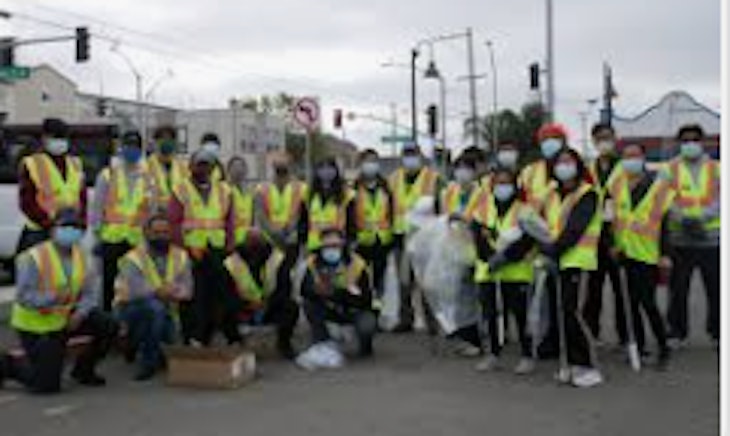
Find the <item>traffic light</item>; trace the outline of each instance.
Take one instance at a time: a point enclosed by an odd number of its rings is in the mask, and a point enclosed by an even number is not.
[[[334,113],[334,117],[333,121],[335,130],[336,129],[342,129],[343,113],[342,109],[335,109]]]
[[[538,90],[540,87],[540,68],[538,63],[532,63],[529,67],[530,90]]]
[[[107,114],[108,105],[108,101],[103,98],[101,98],[97,100],[97,115],[100,117],[105,117]]]
[[[435,137],[438,132],[438,111],[437,106],[432,104],[428,107],[427,111],[428,121],[428,132],[430,136]]]
[[[90,48],[89,45],[89,33],[87,27],[76,27],[76,62],[83,62],[88,61]]]
[[[13,49],[14,38],[0,38],[0,67],[6,67],[14,65],[14,47]]]

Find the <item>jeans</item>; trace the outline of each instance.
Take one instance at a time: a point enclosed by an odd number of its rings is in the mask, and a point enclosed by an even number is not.
[[[118,271],[118,261],[133,247],[125,242],[120,243],[103,243],[101,252],[103,263],[102,271],[103,279],[103,309],[109,313],[112,308],[112,304],[114,296],[114,284]]]
[[[126,324],[128,328],[130,344],[138,353],[138,362],[141,367],[147,369],[157,369],[163,364],[162,344],[172,343],[175,335],[175,323],[170,313],[170,308],[164,303],[158,299],[151,297],[146,299],[132,301],[121,307],[118,313],[119,319]]]

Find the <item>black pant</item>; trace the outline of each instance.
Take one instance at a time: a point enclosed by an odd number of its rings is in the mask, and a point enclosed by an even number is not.
[[[695,268],[699,268],[704,283],[708,308],[706,326],[706,330],[710,337],[717,340],[720,336],[720,247],[674,247],[672,254],[673,267],[670,280],[671,286],[668,316],[668,320],[670,327],[670,336],[684,340],[688,334],[688,326],[687,303],[692,274]]]
[[[407,286],[401,282],[399,298],[400,302],[399,324],[409,328],[413,326],[415,314],[412,299],[414,290],[416,287],[413,269],[409,266],[410,285]],[[438,325],[431,308],[424,295],[422,299],[424,316],[427,328],[430,335],[435,335],[438,330]],[[396,259],[399,267],[403,265],[402,258],[405,254],[405,241],[403,235],[397,235],[395,241]]]
[[[529,284],[523,283],[501,283],[501,296],[503,303],[503,315],[505,331],[508,323],[508,314],[514,315],[517,325],[522,357],[531,357],[531,342],[526,330],[526,326]],[[484,319],[487,321],[490,344],[490,350],[493,355],[499,356],[502,348],[499,342],[498,328],[497,293],[497,287],[495,283],[485,283],[480,285],[480,294]]]
[[[194,284],[194,295],[190,302],[181,303],[181,318],[184,342],[188,343],[192,338],[205,345],[209,345],[216,331],[220,329],[229,343],[239,343],[242,339],[238,330],[238,317],[241,307],[240,299],[228,285],[226,280],[227,274],[223,262],[225,258],[224,250],[210,247],[201,259],[193,261],[192,269]]]
[[[50,234],[49,230],[45,229],[34,230],[29,228],[30,227],[25,226],[22,231],[16,250],[16,255],[21,253],[26,250],[49,239],[50,238]]]
[[[31,391],[35,393],[52,393],[60,391],[63,367],[66,349],[66,343],[69,336],[89,336],[93,338],[92,342],[77,358],[73,373],[82,376],[93,374],[96,366],[107,353],[116,335],[118,328],[116,323],[111,316],[100,311],[93,310],[74,332],[62,331],[44,334],[37,334],[19,331],[18,334],[25,353],[25,359],[20,362],[12,362],[8,376],[23,384]]]
[[[587,289],[581,291],[581,284],[582,276],[588,273],[583,271],[574,269],[560,271],[560,275],[562,303],[562,310],[565,332],[565,345],[567,349],[568,364],[573,365],[589,367],[594,366],[592,356],[590,340],[591,336],[590,331],[582,316],[583,310],[581,306],[586,296],[581,294],[587,292]]]
[[[303,304],[305,314],[310,325],[312,339],[312,343],[317,343],[329,340],[329,334],[326,325],[327,321],[339,324],[351,324],[354,326],[358,340],[359,350],[361,354],[367,355],[372,353],[372,347],[373,339],[377,326],[377,320],[374,313],[370,310],[343,306],[321,298],[306,298]]]
[[[601,315],[602,309],[604,284],[606,275],[609,277],[614,296],[615,327],[620,343],[624,344],[627,340],[626,325],[626,321],[624,311],[624,305],[620,287],[619,266],[615,259],[610,256],[608,244],[600,244],[598,252],[598,269],[590,273],[589,288],[587,299],[583,311],[583,315],[594,337],[601,338]]]
[[[645,350],[645,339],[644,326],[642,318],[642,312],[647,318],[658,343],[660,354],[667,354],[666,333],[663,319],[660,314],[656,300],[656,287],[658,275],[658,270],[656,266],[627,259],[624,263],[627,279],[635,335],[640,352]]]
[[[114,296],[114,282],[118,273],[118,262],[132,247],[129,243],[125,242],[117,243],[106,243],[102,243],[101,250],[103,265],[102,269],[103,279],[103,309],[109,313],[112,309],[112,304]]]
[[[358,245],[357,251],[367,263],[372,272],[374,288],[378,299],[382,299],[385,291],[384,285],[385,279],[385,274],[387,266],[388,256],[392,248],[392,245],[384,245],[378,240],[373,246],[366,246]]]

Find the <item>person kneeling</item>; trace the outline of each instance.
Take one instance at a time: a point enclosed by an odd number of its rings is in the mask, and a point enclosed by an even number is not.
[[[365,357],[371,356],[373,352],[373,339],[376,329],[376,319],[372,306],[372,288],[365,261],[358,255],[346,249],[343,236],[340,231],[331,229],[323,232],[321,249],[309,257],[306,274],[302,286],[302,292],[304,311],[311,328],[312,342],[313,347],[327,343],[330,338],[326,323],[330,322],[342,325],[353,324],[357,336],[360,356]]]
[[[190,261],[187,252],[181,248],[170,245],[170,223],[165,215],[155,215],[148,220],[145,226],[145,242],[125,255],[119,262],[119,273],[115,283],[115,306],[118,316],[127,327],[130,348],[138,362],[139,368],[134,380],[142,381],[151,379],[164,364],[164,360],[161,344],[172,342],[174,337],[178,302],[191,299],[192,292],[192,278]]]
[[[16,261],[17,275],[17,297],[12,309],[11,325],[18,333],[25,356],[22,360],[0,355],[0,384],[5,377],[17,380],[34,393],[56,393],[60,391],[68,337],[85,336],[91,337],[91,343],[84,347],[77,359],[71,375],[80,384],[88,386],[105,386],[105,379],[95,372],[96,365],[106,354],[117,331],[117,326],[113,319],[96,308],[99,298],[93,285],[93,280],[80,245],[83,234],[83,225],[76,209],[62,209],[57,215],[51,232],[52,238],[21,253]]]

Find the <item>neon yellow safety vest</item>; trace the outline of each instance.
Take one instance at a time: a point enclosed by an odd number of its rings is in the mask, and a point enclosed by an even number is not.
[[[147,169],[149,173],[150,181],[150,188],[153,194],[154,204],[161,208],[167,208],[172,194],[184,181],[189,179],[189,172],[184,163],[173,157],[169,171],[165,168],[158,155],[153,155],[146,160]]]
[[[597,251],[602,225],[602,220],[599,207],[596,208],[588,226],[576,245],[564,252],[559,261],[560,270],[573,269],[578,269],[586,271],[592,271],[597,269]],[[589,184],[584,182],[574,191],[561,199],[557,190],[551,192],[547,198],[545,210],[546,218],[553,237],[557,239],[562,232],[572,211],[581,198],[590,192],[595,192],[595,188]]]
[[[273,289],[276,283],[277,274],[285,256],[280,250],[274,250],[262,269],[262,286],[258,283],[251,272],[247,263],[238,253],[233,253],[225,259],[224,265],[235,283],[238,292],[241,298],[247,302],[255,304],[261,304]]]
[[[130,192],[127,174],[122,168],[105,168],[101,175],[107,181],[109,188],[104,203],[103,219],[100,234],[101,239],[105,242],[112,243],[126,242],[133,246],[138,244],[142,241],[143,235],[142,229],[147,211],[147,190],[148,184],[145,176],[140,174]]]
[[[543,209],[545,202],[551,191],[551,183],[548,172],[547,163],[543,158],[526,166],[520,174],[519,179],[519,183],[525,194],[527,203],[531,205],[539,212]]]
[[[451,182],[442,191],[440,200],[441,210],[441,214],[452,214],[468,210],[468,200],[467,204],[463,205],[461,200],[463,189],[459,183]],[[471,185],[471,192],[472,193],[479,189],[478,185],[475,183]],[[471,199],[471,194],[470,195],[469,199]]]
[[[67,325],[69,317],[79,297],[86,275],[86,267],[84,257],[80,247],[74,246],[72,250],[71,277],[66,276],[61,257],[53,241],[47,241],[28,250],[22,254],[19,262],[33,261],[38,271],[39,280],[38,287],[39,291],[54,297],[62,302],[51,308],[38,309],[26,307],[18,302],[14,303],[11,316],[11,326],[17,330],[37,334],[44,334],[63,330]]]
[[[438,179],[438,173],[434,170],[427,167],[423,167],[413,183],[409,185],[406,180],[406,173],[404,169],[398,169],[391,177],[390,183],[392,192],[394,196],[394,234],[406,234],[408,227],[406,220],[406,215],[411,208],[415,205],[419,198],[426,196],[434,196]]]
[[[671,206],[675,194],[668,182],[658,177],[638,204],[634,205],[632,201],[628,175],[623,169],[614,174],[608,187],[608,191],[615,202],[615,215],[613,223],[614,239],[616,245],[627,258],[651,265],[657,265],[660,255],[661,226],[663,218]]]
[[[690,170],[683,158],[676,158],[667,165],[672,181],[671,185],[675,192],[675,200],[676,204],[685,216],[696,218],[702,217],[703,211],[717,200],[720,194],[720,165],[716,160],[707,159],[703,164],[697,182],[694,181]],[[705,230],[720,230],[720,216],[704,224]],[[679,223],[672,222],[669,227],[673,230],[677,230],[681,227]]]
[[[264,185],[259,188],[259,194],[261,198],[265,216],[275,230],[281,230],[291,226],[299,220],[300,213],[303,200],[307,194],[307,189],[306,185],[300,182],[289,182],[281,192],[274,183],[269,183]]]
[[[36,153],[23,159],[22,164],[27,169],[30,179],[36,187],[37,195],[36,200],[41,209],[45,211],[49,218],[53,219],[59,209],[70,208],[80,209],[80,193],[85,188],[82,161],[77,157],[65,156],[66,175],[65,179],[51,158],[46,153]],[[38,223],[34,223],[28,219],[28,227],[35,229],[42,228]]]
[[[392,236],[391,221],[388,195],[382,187],[378,187],[373,196],[366,187],[360,186],[357,191],[357,195],[355,201],[355,209],[358,244],[364,246],[373,246],[378,240],[385,245],[392,243]]]
[[[235,241],[236,245],[243,244],[246,240],[249,231],[253,224],[253,193],[249,190],[244,191],[239,187],[231,187],[234,212],[235,232]]]
[[[165,271],[164,275],[161,275],[154,261],[150,255],[146,246],[143,244],[131,250],[119,260],[118,265],[120,270],[129,264],[134,265],[142,274],[150,288],[158,290],[164,286],[174,284],[176,278],[188,268],[190,268],[189,257],[186,251],[176,246],[170,246],[167,256]],[[117,282],[115,284],[115,304],[127,302],[129,293],[128,285]]]
[[[356,254],[352,253],[349,264],[343,265],[336,271],[331,283],[334,289],[346,289],[351,286],[355,286],[363,273],[367,270],[367,264],[363,258]],[[310,255],[307,261],[308,268],[312,275],[316,284],[320,284],[326,278],[320,274],[317,268],[316,255]]]
[[[176,194],[184,209],[184,216],[182,226],[184,244],[186,248],[203,249],[209,246],[216,248],[224,248],[226,243],[226,221],[231,205],[230,187],[224,182],[211,182],[210,192],[206,202],[191,181],[186,180],[179,187]]]
[[[323,202],[320,194],[314,194],[311,199],[308,210],[309,217],[307,241],[307,248],[311,251],[318,250],[321,246],[321,232],[327,229],[336,229],[344,233],[347,219],[347,207],[352,198],[351,190],[348,190],[344,195],[344,200],[342,204],[337,204],[333,199]]]

